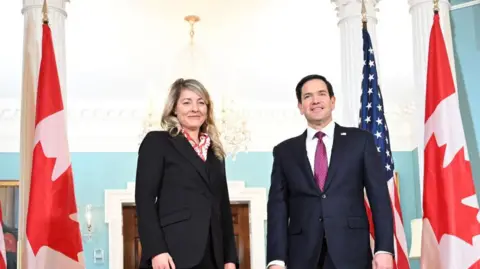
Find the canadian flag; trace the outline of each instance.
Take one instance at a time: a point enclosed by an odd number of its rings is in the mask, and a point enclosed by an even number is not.
[[[47,22],[43,26],[42,49],[42,56],[40,66],[36,107],[35,130],[31,180],[26,227],[27,251],[26,269],[75,269],[85,268],[83,260],[83,249],[79,224],[77,218],[77,209],[72,170],[67,139],[66,122],[51,32]]]
[[[3,220],[2,216],[3,216],[1,205],[1,200],[0,203],[0,269],[6,269],[7,264],[6,257],[6,246],[4,237],[3,226]]]
[[[427,77],[425,119],[424,180],[423,207],[423,223],[421,253],[421,269],[480,269],[480,213],[469,160],[457,95],[446,49],[440,25],[438,12],[436,11],[430,37]]]

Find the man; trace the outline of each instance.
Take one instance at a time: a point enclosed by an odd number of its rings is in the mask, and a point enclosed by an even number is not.
[[[332,122],[332,112],[335,106],[335,98],[332,87],[325,77],[318,75],[309,75],[301,80],[296,88],[299,110],[308,122],[308,129],[301,135],[282,142],[273,149],[274,157],[268,203],[267,260],[269,269],[287,268],[292,269],[370,269],[393,269],[393,217],[387,184],[383,178],[384,171],[375,144],[374,135],[358,128],[346,128]],[[366,189],[373,216],[375,232],[375,252],[373,258],[370,246],[369,224],[364,203],[364,187]]]

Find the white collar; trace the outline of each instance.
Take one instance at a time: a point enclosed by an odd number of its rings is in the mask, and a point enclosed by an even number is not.
[[[329,138],[333,138],[334,135],[335,123],[333,120],[325,126],[321,131],[325,134],[325,136]],[[311,139],[310,140],[315,138],[316,133],[318,133],[318,130],[315,129],[309,126],[308,125],[307,132],[307,139]]]

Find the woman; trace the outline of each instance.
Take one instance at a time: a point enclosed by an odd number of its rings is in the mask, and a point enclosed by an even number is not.
[[[226,179],[224,159],[225,155],[214,120],[212,104],[208,92],[200,82],[192,79],[178,79],[172,85],[161,120],[162,126],[166,131],[149,132],[142,142],[139,151],[136,180],[136,191],[135,195],[139,235],[142,248],[142,256],[140,268],[167,269],[234,269],[239,266],[235,244],[231,212]]]

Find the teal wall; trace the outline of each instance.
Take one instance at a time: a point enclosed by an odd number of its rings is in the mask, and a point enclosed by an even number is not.
[[[460,107],[467,143],[475,181],[478,191],[480,188],[480,153],[479,149],[480,137],[480,43],[480,5],[476,5],[469,7],[455,10],[451,12],[451,19],[452,31],[456,64],[457,79]]]
[[[93,204],[93,225],[96,230],[92,241],[84,241],[85,256],[88,268],[108,269],[108,227],[104,220],[104,189],[125,189],[128,182],[134,181],[136,165],[136,153],[72,153],[72,162],[80,221],[83,229],[84,225],[84,209],[87,204]],[[248,187],[269,187],[270,176],[272,161],[272,155],[268,152],[252,152],[239,155],[234,163],[230,159],[227,163],[227,173],[229,180],[240,180],[245,181]],[[400,188],[404,219],[406,224],[410,223],[410,220],[420,216],[416,209],[418,205],[418,195],[415,190],[418,181],[414,166],[415,152],[393,152],[395,164],[400,176]],[[19,177],[19,153],[0,153],[0,179],[10,179]],[[105,253],[105,264],[93,264],[93,251],[98,248],[103,249]],[[408,238],[410,238],[410,225],[405,226]]]

